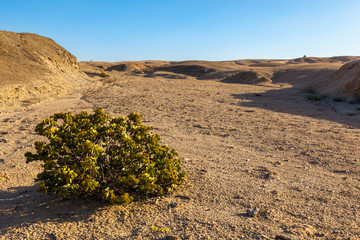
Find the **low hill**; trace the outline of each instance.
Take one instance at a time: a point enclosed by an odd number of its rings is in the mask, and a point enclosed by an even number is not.
[[[17,33],[5,31],[0,31],[0,83],[2,86],[0,93],[0,103],[8,103],[18,101],[28,101],[30,98],[32,102],[52,96],[60,95],[72,88],[83,84],[86,76],[79,70],[79,65],[75,56],[70,53],[51,39],[36,34],[26,33]]]

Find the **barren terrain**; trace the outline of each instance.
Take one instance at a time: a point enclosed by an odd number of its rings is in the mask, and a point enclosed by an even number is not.
[[[79,65],[88,76],[88,83],[59,97],[43,98],[35,103],[21,102],[3,103],[0,108],[0,239],[176,239],[235,239],[357,239],[360,232],[360,149],[360,117],[359,104],[335,100],[331,97],[317,94],[316,86],[322,86],[343,64],[360,59],[356,57],[340,57],[336,58],[303,58],[292,60],[245,60],[222,62],[203,62],[199,61],[179,62],[156,61],[116,63],[84,62]],[[141,112],[144,124],[154,126],[154,132],[161,134],[162,141],[179,152],[188,180],[172,195],[132,203],[126,206],[112,206],[90,199],[63,199],[38,193],[34,179],[41,168],[37,163],[25,164],[24,152],[34,151],[33,142],[40,138],[33,131],[37,123],[56,112],[79,112],[85,110],[90,111],[101,106],[110,116],[126,116],[132,112]],[[151,229],[151,225],[170,228],[170,233],[157,232]],[[260,214],[254,218],[247,215],[247,209],[260,208]],[[97,75],[103,70],[111,76],[102,78]],[[318,96],[322,99],[314,102],[310,96]],[[174,202],[179,204],[172,208]]]

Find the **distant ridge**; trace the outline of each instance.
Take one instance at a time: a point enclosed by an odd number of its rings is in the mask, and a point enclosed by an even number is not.
[[[104,71],[110,74],[118,72],[126,72],[129,74],[145,74],[148,78],[165,77],[171,79],[184,79],[189,77],[201,80],[212,80],[226,83],[241,84],[256,84],[260,85],[279,84],[285,83],[302,88],[313,88],[318,92],[325,95],[335,97],[343,97],[351,99],[360,99],[360,57],[356,56],[314,57],[307,57],[305,56],[300,58],[276,60],[268,59],[249,59],[226,61],[131,61],[110,63],[108,62],[81,62],[81,68],[95,76],[97,72]]]

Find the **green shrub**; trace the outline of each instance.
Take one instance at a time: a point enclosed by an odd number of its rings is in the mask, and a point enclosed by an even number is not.
[[[99,75],[101,77],[110,77],[110,75],[104,72],[100,72]]]
[[[343,97],[334,97],[333,100],[335,102],[344,102],[345,100],[345,98]]]
[[[320,101],[325,98],[327,97],[325,96],[312,95],[308,95],[307,98],[308,100],[315,101]]]
[[[137,113],[132,113],[127,117],[115,117],[111,118],[105,114],[102,108],[98,108],[93,115],[85,111],[74,115],[70,112],[66,113],[57,113],[38,124],[35,129],[37,133],[48,138],[48,142],[40,141],[35,142],[36,153],[27,152],[25,155],[27,159],[27,163],[35,161],[42,161],[43,172],[39,173],[37,177],[39,189],[42,193],[57,194],[64,197],[71,195],[86,196],[92,195],[99,196],[113,204],[129,203],[135,196],[139,197],[153,195],[162,195],[172,191],[184,181],[185,172],[181,170],[181,162],[176,152],[165,145],[160,145],[160,135],[148,132],[154,128],[142,125],[141,120],[141,115]]]
[[[310,87],[306,89],[306,92],[312,94],[316,93],[315,92],[313,88]]]

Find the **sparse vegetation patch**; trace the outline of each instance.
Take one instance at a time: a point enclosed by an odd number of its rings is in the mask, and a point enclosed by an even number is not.
[[[308,100],[315,101],[320,101],[324,99],[325,98],[327,98],[327,96],[321,95],[322,96],[316,95],[308,95],[307,98]]]
[[[313,88],[310,87],[306,89],[306,92],[312,94],[316,93],[315,92]]]
[[[344,102],[345,100],[345,98],[343,97],[334,97],[333,100],[335,102]]]
[[[105,77],[103,78],[107,77],[110,77],[110,74],[104,72],[100,72],[99,75],[101,77]]]

